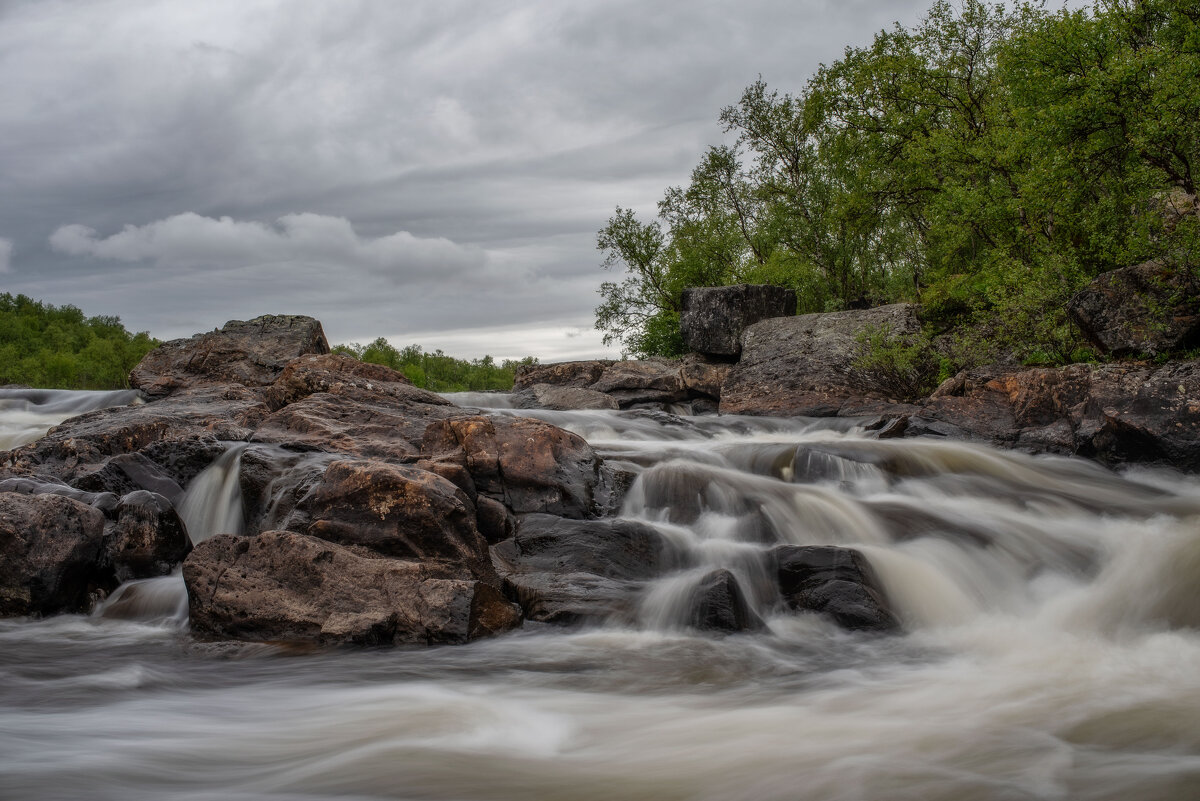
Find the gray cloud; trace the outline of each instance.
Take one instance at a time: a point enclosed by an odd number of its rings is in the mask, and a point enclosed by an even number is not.
[[[797,90],[821,61],[837,59],[846,44],[865,44],[881,27],[916,21],[930,0],[668,0],[652,3],[617,0],[397,3],[386,0],[211,0],[202,4],[158,0],[21,0],[0,4],[0,183],[0,228],[10,245],[0,288],[123,318],[128,326],[167,338],[209,329],[229,319],[271,312],[309,313],[320,318],[333,341],[387,337],[470,356],[507,351],[518,341],[542,356],[598,355],[602,350],[591,319],[603,273],[593,238],[617,204],[651,214],[666,187],[684,182],[706,146],[723,140],[716,114],[760,74],[778,89]]]
[[[11,271],[11,261],[14,249],[12,241],[5,238],[0,238],[0,273],[6,273]]]

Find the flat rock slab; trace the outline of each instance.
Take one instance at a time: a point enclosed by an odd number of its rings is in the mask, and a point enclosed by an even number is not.
[[[730,371],[721,390],[720,413],[789,416],[835,416],[849,402],[860,398],[861,394],[847,375],[858,351],[858,336],[866,331],[886,329],[891,336],[902,338],[920,334],[916,304],[893,304],[870,309],[774,318],[751,325],[743,334],[741,359]]]
[[[520,624],[520,612],[493,586],[476,580],[439,578],[417,562],[367,557],[319,538],[283,531],[270,531],[251,538],[220,535],[201,543],[185,562],[183,570],[193,630],[205,636],[240,640],[372,645],[460,643],[514,628]]]

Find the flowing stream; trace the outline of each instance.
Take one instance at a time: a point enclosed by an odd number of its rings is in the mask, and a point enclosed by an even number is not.
[[[945,799],[1101,799],[1183,801],[1200,795],[1200,479],[1141,468],[1118,474],[1080,460],[1029,456],[938,440],[875,441],[848,421],[683,417],[647,412],[517,412],[503,395],[459,399],[492,413],[535,415],[580,434],[611,461],[637,474],[620,515],[655,526],[669,541],[680,568],[644,588],[635,622],[566,631],[543,625],[466,646],[417,649],[307,651],[273,646],[195,643],[177,617],[158,611],[0,621],[0,799],[504,799],[508,800],[713,799]],[[903,622],[902,635],[847,633],[819,615],[786,613],[763,571],[763,554],[780,544],[852,545],[867,555]],[[762,632],[722,636],[689,629],[684,601],[699,575],[714,568],[729,569],[767,626]],[[236,477],[241,450],[234,448],[190,485],[183,507],[195,537],[239,527]]]

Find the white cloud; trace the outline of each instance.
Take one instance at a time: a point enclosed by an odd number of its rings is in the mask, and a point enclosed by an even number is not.
[[[383,274],[402,280],[445,279],[484,267],[488,254],[480,248],[459,245],[446,238],[420,238],[404,230],[373,239],[360,236],[347,218],[308,213],[283,215],[273,224],[222,217],[214,218],[188,212],[138,226],[127,225],[117,233],[102,238],[95,229],[79,224],[62,225],[49,236],[50,247],[59,253],[120,262],[151,261],[164,268],[226,267],[240,268],[271,264],[294,263]]]
[[[14,248],[12,241],[4,238],[0,238],[0,273],[6,273],[11,272],[11,261]]]

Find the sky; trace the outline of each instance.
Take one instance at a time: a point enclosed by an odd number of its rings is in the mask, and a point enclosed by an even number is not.
[[[330,343],[367,342],[380,336],[465,358],[536,356],[544,361],[619,355],[603,346],[593,316],[600,282],[620,277],[603,271],[594,239],[619,204],[650,218],[666,188],[683,184],[707,147],[726,141],[717,115],[759,77],[779,91],[798,91],[820,63],[838,59],[846,45],[866,45],[881,28],[917,23],[932,0],[436,0],[166,0],[0,0],[0,290],[121,318],[127,328],[170,340],[264,314],[307,314],[321,320]]]

